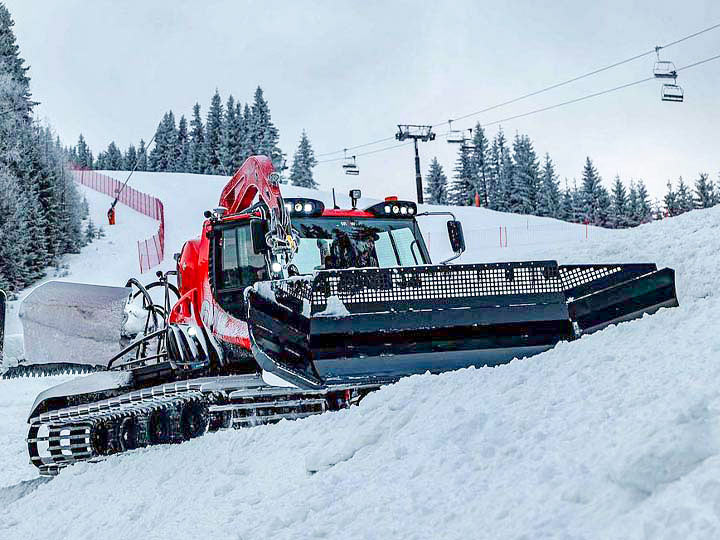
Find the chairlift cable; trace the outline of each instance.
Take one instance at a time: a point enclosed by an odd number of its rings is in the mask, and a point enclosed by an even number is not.
[[[654,75],[641,79],[620,85],[607,89],[582,96],[544,107],[536,109],[523,113],[507,117],[490,122],[484,123],[482,127],[492,126],[516,119],[536,114],[579,102],[641,84],[655,79]],[[387,151],[411,144],[410,142],[406,142],[356,154],[357,157],[369,155]],[[676,71],[683,71],[716,60],[720,59],[720,54],[680,67]],[[318,164],[340,161],[345,158],[341,157],[318,161]],[[447,135],[447,132],[438,134],[441,136]]]
[[[546,87],[512,99],[486,108],[451,119],[453,121],[461,120],[487,112],[549,91],[572,83],[577,81],[600,73],[655,53],[659,50],[673,46],[711,31],[720,28],[720,23],[718,23],[665,44],[654,47],[648,51],[632,56],[628,58]],[[361,144],[330,152],[316,154],[316,157],[320,157],[329,156],[341,153],[347,150],[352,150],[362,148],[389,141],[394,139],[394,137],[385,137]],[[438,127],[448,123],[448,120],[432,125],[432,127]],[[390,148],[402,146],[403,145],[395,145],[390,147],[385,147],[379,151],[383,151]],[[319,162],[339,161],[343,158],[336,158],[338,159],[324,160]],[[361,153],[356,156],[369,155],[366,153]]]

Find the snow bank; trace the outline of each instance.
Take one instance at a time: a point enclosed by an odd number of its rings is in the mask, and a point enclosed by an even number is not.
[[[49,483],[29,486],[10,483],[31,478],[22,472],[7,475],[6,506],[0,516],[0,538],[95,538],[100,530],[105,538],[335,538],[720,538],[720,363],[720,336],[712,327],[720,308],[717,254],[720,250],[720,207],[629,230],[607,233],[603,242],[578,240],[526,246],[502,252],[510,259],[556,258],[562,262],[655,262],[676,268],[680,307],[613,327],[531,358],[495,368],[467,369],[435,376],[429,374],[410,377],[368,396],[359,407],[298,421],[214,434],[180,445],[142,449],[98,463],[74,466]],[[6,408],[19,427],[26,413],[10,395]],[[484,249],[471,247],[464,261],[487,260]],[[487,213],[476,209],[462,209],[465,223]],[[160,196],[173,209],[170,197],[144,184],[139,188]],[[215,203],[221,179],[208,192],[209,208]],[[200,213],[187,218],[192,234],[196,234]],[[25,452],[19,440],[0,447]],[[174,230],[170,219],[186,219],[168,210],[168,231]],[[192,203],[176,196],[177,210]],[[5,462],[20,459],[12,453]]]

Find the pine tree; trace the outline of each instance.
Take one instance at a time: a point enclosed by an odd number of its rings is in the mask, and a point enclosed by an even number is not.
[[[92,154],[82,134],[80,134],[79,137],[76,149],[77,149],[77,163],[80,167],[93,168],[93,159]]]
[[[609,195],[601,183],[601,179],[591,159],[587,157],[583,172],[581,193],[583,209],[583,218],[585,222],[595,225],[602,226],[607,225],[610,202]]]
[[[513,173],[512,178],[513,190],[511,202],[511,208],[513,212],[532,214],[536,212],[538,187],[539,167],[531,141],[527,135],[516,135],[513,145]]]
[[[35,103],[31,101],[30,84],[30,79],[26,72],[30,69],[24,65],[24,60],[20,57],[19,48],[12,28],[15,24],[8,10],[4,4],[0,3],[0,57],[2,64],[0,71],[4,77],[4,85],[10,90],[3,93],[0,103],[3,111],[4,122],[13,121],[25,125],[30,124],[32,109]],[[0,151],[4,150],[0,145]]]
[[[85,233],[85,243],[91,243],[97,236],[97,230],[93,221],[90,217],[86,226]]]
[[[123,158],[122,154],[113,140],[108,146],[106,153],[106,163],[104,168],[107,170],[124,170],[124,165]]]
[[[253,104],[251,109],[250,120],[248,127],[248,134],[250,155],[264,155],[270,157],[276,170],[280,171],[283,164],[283,156],[281,151],[277,145],[279,138],[279,134],[277,129],[272,122],[269,106],[264,97],[263,91],[259,85],[255,92]]]
[[[135,146],[132,144],[130,144],[124,156],[125,168],[131,171],[136,164],[138,155]]]
[[[471,157],[472,157],[476,184],[475,191],[479,196],[481,205],[488,208],[490,204],[490,192],[493,188],[492,183],[491,150],[483,129],[480,123],[477,123],[473,132]]]
[[[679,213],[688,212],[694,208],[694,203],[692,194],[688,186],[684,182],[683,178],[681,176],[678,183],[677,198],[677,204]]]
[[[313,178],[312,168],[317,164],[314,153],[308,138],[306,132],[303,130],[297,151],[295,152],[293,162],[291,169],[290,180],[291,184],[295,186],[316,189],[317,185]]]
[[[222,132],[221,153],[223,168],[228,175],[233,174],[235,170],[239,167],[239,147],[241,143],[242,116],[238,117],[238,113],[242,111],[236,104],[232,95],[230,95],[226,103],[224,120]]]
[[[148,171],[148,162],[147,151],[145,141],[141,138],[138,148],[137,155],[137,159],[138,165],[136,169],[138,171]]]
[[[492,176],[490,202],[490,208],[494,210],[503,211],[510,211],[510,203],[512,195],[512,162],[507,144],[502,128],[499,128],[498,132],[495,137],[491,149],[491,166]]]
[[[628,201],[626,189],[619,175],[616,175],[612,188],[611,197],[610,225],[614,228],[623,228],[628,226],[626,218]]]
[[[560,217],[560,212],[561,197],[559,183],[555,172],[553,163],[548,153],[546,153],[545,160],[540,177],[540,188],[538,196],[537,214],[541,216],[554,217]]]
[[[639,206],[637,189],[634,180],[631,180],[628,195],[627,214],[626,212],[625,220],[628,224],[629,227],[637,226],[640,222],[637,217],[639,212],[638,208]]]
[[[189,138],[187,121],[184,115],[182,115],[178,124],[177,135],[177,140],[175,156],[175,172],[189,172],[189,166],[188,162],[189,158]]]
[[[571,191],[569,187],[567,177],[565,180],[565,188],[563,192],[562,197],[559,214],[558,217],[563,220],[570,222],[574,220],[574,213],[573,196]]]
[[[448,198],[450,203],[459,206],[469,206],[474,204],[475,189],[477,177],[472,155],[472,150],[469,146],[463,145],[459,149],[458,156],[454,170],[455,174],[449,190]]]
[[[648,193],[643,181],[638,179],[637,185],[636,214],[635,216],[637,223],[642,224],[652,221],[652,209]]]
[[[443,205],[448,203],[447,196],[447,178],[443,170],[436,157],[434,157],[430,165],[430,169],[428,174],[425,191],[427,198],[427,202],[430,204],[436,204]]]
[[[715,192],[715,186],[707,173],[701,173],[695,183],[695,208],[709,208],[713,206],[717,203],[717,198]]]
[[[664,197],[663,201],[667,214],[672,217],[678,215],[682,213],[679,207],[677,199],[677,193],[673,189],[672,183],[668,180],[667,186],[668,190]]]
[[[223,121],[223,108],[219,92],[216,90],[215,94],[213,95],[206,123],[205,144],[205,157],[207,165],[204,172],[208,174],[224,174],[224,171],[221,159],[221,152]]]
[[[190,136],[189,155],[188,159],[189,165],[189,172],[196,173],[203,173],[207,166],[207,161],[205,151],[205,135],[204,126],[200,114],[200,106],[197,102],[193,108],[193,116],[190,125]]]

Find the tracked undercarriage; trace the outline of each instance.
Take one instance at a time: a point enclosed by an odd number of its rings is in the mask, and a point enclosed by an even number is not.
[[[76,395],[73,400],[89,402],[37,414],[31,421],[27,441],[31,461],[45,475],[54,475],[62,468],[75,462],[101,459],[109,455],[150,445],[179,443],[219,429],[249,427],[277,422],[283,419],[293,420],[350,406],[375,387],[345,387],[312,391],[270,386],[259,375],[239,375],[196,379],[160,385],[124,393],[111,398],[92,401],[93,394]],[[39,401],[53,398],[40,394]]]

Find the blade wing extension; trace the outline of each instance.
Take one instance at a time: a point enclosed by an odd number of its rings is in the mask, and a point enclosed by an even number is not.
[[[559,270],[564,283],[570,317],[578,326],[581,333],[592,333],[612,324],[641,317],[645,313],[652,314],[662,307],[678,307],[678,302],[676,293],[674,269],[666,268],[660,270],[653,264],[627,264],[625,265],[582,265],[560,266]]]

